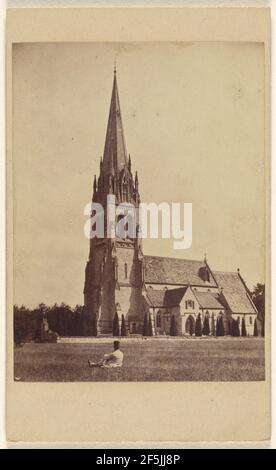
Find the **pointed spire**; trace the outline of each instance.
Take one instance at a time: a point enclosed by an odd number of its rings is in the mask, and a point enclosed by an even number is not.
[[[117,83],[116,72],[116,63],[114,66],[114,74],[113,85],[110,108],[104,152],[103,163],[103,171],[107,174],[114,174],[120,171],[127,166],[127,154],[122,122]]]
[[[96,175],[94,175],[93,190],[95,194],[97,190],[97,184]]]
[[[131,158],[129,153],[128,167],[130,172],[131,172]]]

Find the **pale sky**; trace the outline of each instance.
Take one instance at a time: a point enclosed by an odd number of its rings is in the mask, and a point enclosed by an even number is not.
[[[189,250],[173,250],[173,240],[143,240],[143,254],[196,259],[202,259],[206,251],[209,265],[214,270],[235,271],[238,266],[249,287],[264,280],[264,55],[262,44],[244,43],[161,43],[103,44],[97,43],[18,44],[14,48],[13,88],[14,92],[13,111],[14,205],[15,303],[33,307],[42,301],[48,304],[65,301],[72,306],[83,301],[84,270],[88,255],[89,243],[82,230],[87,217],[83,215],[84,206],[91,200],[94,173],[99,173],[99,161],[103,151],[112,87],[114,57],[117,61],[117,77],[127,149],[132,159],[132,171],[138,171],[142,202],[193,202],[193,244]]]

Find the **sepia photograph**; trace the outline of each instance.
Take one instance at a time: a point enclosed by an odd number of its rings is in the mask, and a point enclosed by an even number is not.
[[[135,42],[127,43],[82,42],[76,43],[16,43],[12,49],[13,99],[14,311],[13,316],[14,382],[199,381],[229,382],[265,380],[265,171],[264,44],[256,42]]]

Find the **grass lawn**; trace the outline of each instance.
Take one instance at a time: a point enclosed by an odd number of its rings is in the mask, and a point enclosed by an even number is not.
[[[14,367],[14,375],[24,381],[125,381],[259,381],[265,379],[264,360],[264,338],[183,339],[185,338],[154,339],[150,338],[146,341],[141,339],[122,339],[121,348],[124,353],[124,363],[121,370],[89,369],[87,362],[88,358],[94,361],[100,360],[104,353],[112,352],[112,337],[104,342],[96,339],[90,343],[79,344],[75,343],[42,344],[28,343],[21,348],[15,348]]]

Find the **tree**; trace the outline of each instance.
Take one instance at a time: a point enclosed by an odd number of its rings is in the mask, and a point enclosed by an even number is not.
[[[195,336],[200,337],[198,336],[202,336],[202,326],[200,314],[199,313],[196,319],[195,330]]]
[[[143,331],[143,336],[148,336],[149,334],[149,330],[148,315],[146,312],[144,316]]]
[[[118,336],[120,335],[119,326],[119,322],[118,313],[116,312],[113,319],[113,336]]]
[[[244,316],[242,319],[242,330],[241,335],[242,337],[246,337],[247,335],[245,321]]]
[[[126,325],[125,319],[124,315],[122,315],[121,328],[121,334],[122,338],[123,336],[127,336]]]
[[[216,336],[221,337],[219,336],[224,336],[225,334],[224,326],[223,321],[223,317],[221,316],[217,319],[216,332]]]
[[[258,332],[257,319],[258,318],[255,318],[254,325],[254,331],[253,333],[254,337],[258,337],[259,336]]]
[[[24,318],[22,318],[21,311],[17,305],[15,305],[14,308],[14,319],[13,323],[14,331],[14,341],[16,346],[21,346],[24,341],[26,337],[26,332],[24,326]]]
[[[192,316],[189,316],[186,323],[186,331],[191,337],[194,333],[194,320]]]
[[[236,336],[239,337],[240,337],[240,329],[239,320],[237,320],[236,323]]]
[[[170,327],[170,336],[177,336],[177,327],[175,317],[174,315],[171,316]]]
[[[238,321],[234,319],[232,319],[231,330],[231,336],[235,337],[239,337],[240,336],[240,332],[239,325]]]
[[[153,336],[153,333],[152,322],[150,314],[149,315],[148,330],[148,334],[149,336]]]
[[[71,334],[74,336],[81,336],[82,334],[82,319],[84,308],[84,307],[78,304],[74,307],[72,320],[71,329]]]
[[[210,332],[209,317],[207,316],[205,316],[203,324],[203,327],[202,334],[206,336],[209,336]]]
[[[214,337],[216,334],[216,327],[214,315],[212,313],[211,324],[211,333]]]
[[[261,336],[264,337],[265,335],[265,316],[264,313],[261,321]]]
[[[251,293],[252,300],[258,312],[258,319],[261,323],[261,333],[263,337],[265,333],[265,284],[257,283],[257,285],[256,285]]]

